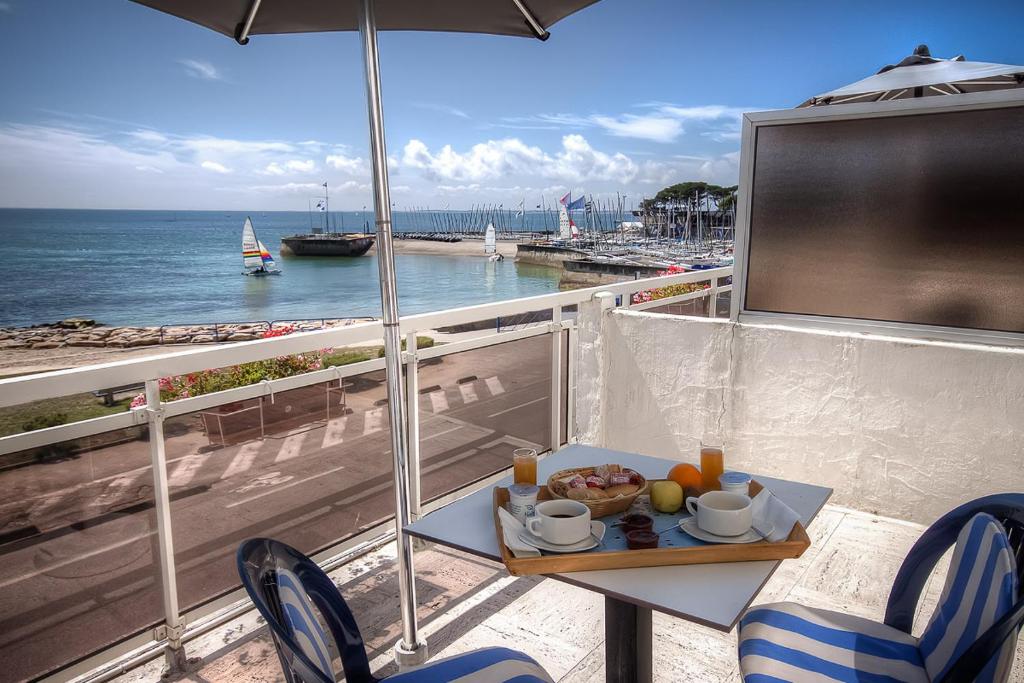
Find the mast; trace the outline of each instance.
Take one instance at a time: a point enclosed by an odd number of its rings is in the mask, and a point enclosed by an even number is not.
[[[326,181],[322,184],[325,190],[325,232],[331,233],[330,220],[329,204],[328,193],[328,184]]]

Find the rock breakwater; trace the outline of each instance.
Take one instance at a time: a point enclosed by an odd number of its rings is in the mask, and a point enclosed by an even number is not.
[[[261,339],[267,331],[289,327],[296,331],[306,331],[345,326],[373,319],[368,318],[350,318],[315,320],[262,322],[220,323],[137,327],[125,326],[119,327],[103,325],[94,320],[81,318],[69,318],[55,323],[19,328],[0,328],[0,350],[53,349],[69,347],[128,348],[162,345],[229,343]]]

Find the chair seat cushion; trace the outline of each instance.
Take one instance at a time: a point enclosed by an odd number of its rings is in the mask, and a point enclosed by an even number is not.
[[[443,659],[386,678],[387,683],[504,683],[552,683],[552,679],[538,663],[526,655],[510,649],[497,647],[482,649]]]
[[[739,652],[741,672],[745,683],[773,683],[779,681],[834,681],[927,683],[929,679],[919,652],[917,639],[896,629],[859,617],[788,603],[774,603],[756,607],[747,612],[741,621],[739,633]]]

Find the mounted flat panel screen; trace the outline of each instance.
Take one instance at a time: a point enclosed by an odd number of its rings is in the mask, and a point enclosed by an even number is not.
[[[1007,106],[996,108],[779,124],[761,123],[755,129],[744,310],[835,317],[1024,333],[1024,106]]]

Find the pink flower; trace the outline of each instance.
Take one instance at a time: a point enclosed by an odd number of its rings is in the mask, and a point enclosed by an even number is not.
[[[148,404],[144,393],[140,393],[131,400],[130,407],[132,409],[144,407]]]

